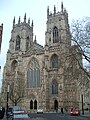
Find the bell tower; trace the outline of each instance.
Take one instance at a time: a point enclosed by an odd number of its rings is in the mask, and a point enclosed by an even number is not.
[[[29,48],[29,46],[30,48],[33,42],[33,20],[30,26],[30,18],[29,18],[27,23],[26,21],[26,12],[24,16],[24,20],[22,23],[20,18],[19,16],[18,22],[19,23],[15,24],[15,18],[14,16],[13,23],[13,28],[11,32],[11,38],[9,44],[9,51],[12,53],[16,53],[21,51],[22,52],[26,52]]]
[[[68,21],[68,14],[66,10],[63,6],[63,1],[61,4],[61,10],[60,12],[56,12],[56,8],[54,4],[54,11],[53,13],[49,11],[49,7],[48,5],[47,12],[47,29],[45,33],[45,39],[46,45],[50,46],[54,46],[58,44],[59,43],[63,44],[64,42],[66,45],[70,45],[71,44],[70,37],[70,33]]]

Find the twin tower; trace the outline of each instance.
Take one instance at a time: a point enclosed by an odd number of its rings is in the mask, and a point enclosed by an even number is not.
[[[61,3],[61,10],[60,12],[56,12],[56,8],[54,5],[54,11],[52,14],[49,10],[49,6],[48,5],[47,12],[47,28],[45,34],[45,45],[52,46],[58,43],[59,41],[59,43],[63,43],[63,42],[68,44],[68,45],[72,44],[70,42],[70,34],[68,20],[68,14],[66,10],[65,8],[64,10],[63,3]],[[22,23],[19,16],[19,19],[17,24],[15,24],[15,18],[14,16],[13,23],[13,27],[11,35],[10,46],[12,46],[8,49],[13,52],[17,51],[21,50],[20,51],[24,52],[28,50],[32,45],[34,41],[36,41],[35,39],[33,42],[33,19],[30,25],[30,18],[29,18],[27,23],[26,19],[27,21],[26,16],[26,12],[24,16],[24,20]],[[36,40],[36,35],[35,38]]]
[[[9,49],[7,53],[7,57],[6,62],[4,69],[3,87],[2,103],[7,104],[6,100],[7,96],[6,94],[7,88],[7,83],[9,83],[11,88],[13,92],[12,92],[11,96],[13,100],[9,100],[9,105],[14,105],[13,101],[16,101],[19,95],[21,101],[18,104],[27,111],[31,112],[35,112],[38,109],[42,109],[45,111],[53,111],[58,109],[59,111],[62,107],[68,110],[74,105],[77,104],[79,91],[78,93],[77,90],[76,83],[77,75],[72,71],[77,71],[77,63],[74,58],[72,61],[73,56],[69,60],[67,56],[71,56],[70,52],[73,50],[71,44],[71,36],[69,28],[68,19],[68,14],[66,10],[63,6],[63,3],[61,3],[61,10],[60,12],[56,12],[56,8],[54,5],[54,11],[52,14],[49,10],[49,6],[47,9],[47,18],[45,36],[45,45],[44,47],[37,43],[36,36],[34,40],[33,39],[33,20],[30,24],[30,20],[29,18],[27,23],[26,13],[23,22],[20,21],[20,16],[17,25],[15,22],[15,16],[13,22],[13,27],[11,33],[11,38],[9,42]],[[78,73],[80,72],[75,72]],[[17,93],[15,94],[12,93]]]

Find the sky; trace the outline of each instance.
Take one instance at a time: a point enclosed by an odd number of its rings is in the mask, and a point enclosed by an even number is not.
[[[47,13],[47,6],[49,6],[49,10],[53,13],[54,5],[56,6],[56,12],[61,11],[61,2],[63,1],[64,9],[65,7],[68,12],[69,20],[69,24],[71,24],[71,22],[74,18],[74,20],[81,19],[85,17],[90,17],[90,0],[4,0],[0,0],[0,26],[3,22],[3,31],[2,44],[0,58],[0,66],[2,67],[0,73],[0,89],[2,85],[3,73],[3,68],[6,62],[6,57],[7,51],[9,47],[9,41],[11,37],[11,32],[13,23],[13,19],[15,15],[16,21],[16,23],[18,23],[18,19],[20,15],[21,21],[22,23],[23,21],[23,19],[26,12],[27,19],[27,21],[29,17],[31,22],[33,19],[34,25],[34,36],[36,35],[37,42],[42,45],[44,46],[45,42],[45,33],[46,29]]]

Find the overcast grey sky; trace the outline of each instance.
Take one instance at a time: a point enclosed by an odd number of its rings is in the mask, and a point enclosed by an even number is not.
[[[54,4],[56,7],[56,11],[60,11],[61,9],[61,2],[63,1],[64,6],[68,12],[69,18],[69,23],[71,23],[72,19],[77,19],[84,18],[86,16],[90,17],[90,0],[0,0],[0,24],[4,23],[3,24],[3,28],[4,26],[3,32],[2,45],[0,59],[0,64],[2,67],[1,71],[0,72],[0,88],[2,83],[2,78],[3,66],[5,65],[6,59],[6,54],[9,47],[9,42],[11,35],[12,26],[12,22],[15,15],[16,21],[17,24],[19,16],[21,17],[21,21],[23,21],[24,15],[26,12],[27,16],[27,21],[30,16],[31,22],[33,19],[34,23],[34,35],[36,35],[37,41],[39,43],[44,46],[45,36],[46,25],[47,15],[47,7],[49,4],[49,8],[53,13]]]

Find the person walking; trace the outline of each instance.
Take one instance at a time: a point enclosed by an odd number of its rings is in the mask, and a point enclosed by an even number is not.
[[[61,108],[61,112],[63,115],[63,108]]]
[[[0,107],[0,119],[3,119],[4,117],[5,112],[5,108],[4,107]]]

